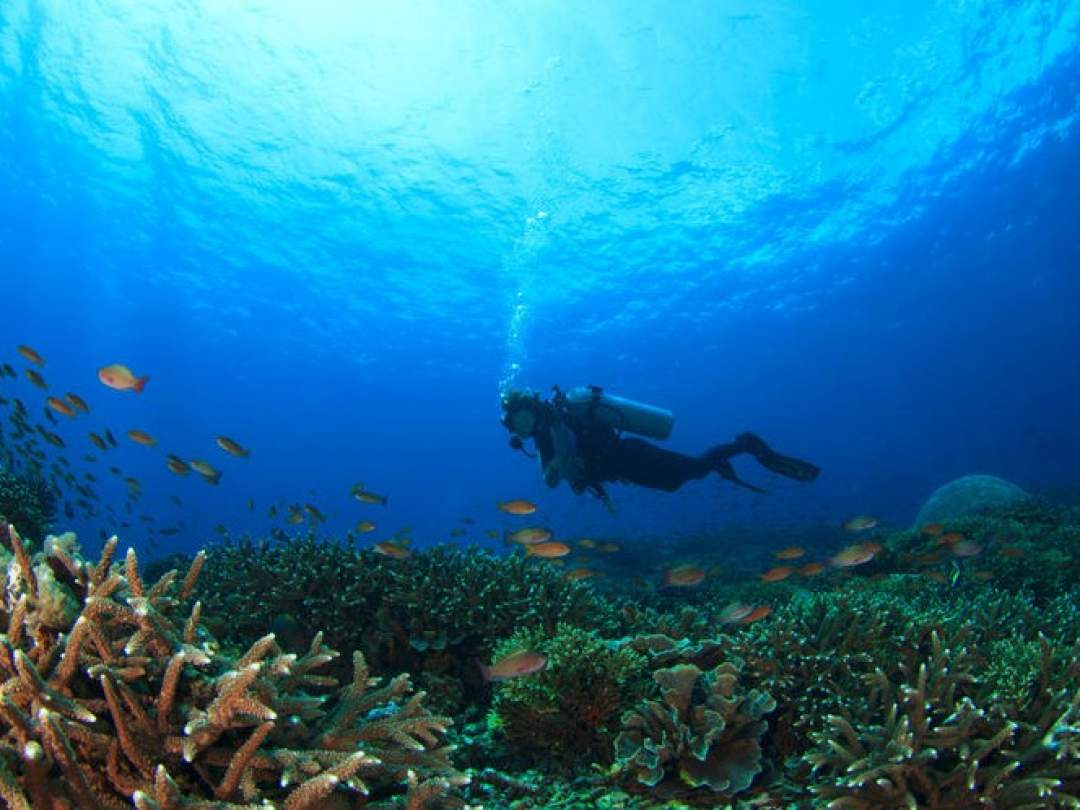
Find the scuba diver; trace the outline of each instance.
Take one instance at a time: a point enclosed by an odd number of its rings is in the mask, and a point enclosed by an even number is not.
[[[669,436],[675,421],[672,412],[608,394],[596,386],[582,386],[565,393],[555,386],[553,398],[546,401],[530,391],[509,390],[502,396],[503,424],[511,433],[510,446],[532,458],[536,456],[524,449],[524,439],[533,439],[545,481],[550,487],[565,479],[576,494],[589,491],[602,500],[609,511],[615,511],[603,484],[607,482],[628,483],[673,492],[690,480],[702,479],[712,472],[735,484],[760,493],[766,491],[738,478],[729,459],[747,453],[766,469],[799,481],[814,481],[821,470],[813,464],[774,452],[760,437],[748,432],[739,434],[733,442],[714,446],[697,457],[674,452],[638,438],[622,436],[627,432],[662,440]]]

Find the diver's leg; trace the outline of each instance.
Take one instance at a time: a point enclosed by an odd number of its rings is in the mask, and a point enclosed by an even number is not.
[[[739,435],[731,446],[735,446],[739,448],[738,452],[743,452],[751,455],[764,467],[781,475],[801,481],[807,482],[815,480],[820,472],[820,468],[808,462],[780,454],[773,450],[759,437],[755,434],[747,432]]]
[[[634,438],[620,439],[603,464],[603,480],[615,480],[667,491],[675,491],[687,481],[703,478],[715,469],[704,457],[694,457],[661,448],[646,441]]]

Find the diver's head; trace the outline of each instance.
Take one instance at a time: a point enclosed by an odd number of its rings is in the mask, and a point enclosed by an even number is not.
[[[539,395],[528,391],[510,390],[503,394],[501,403],[503,412],[502,422],[507,429],[516,436],[523,439],[531,436],[536,428],[539,420],[539,411],[541,407]]]

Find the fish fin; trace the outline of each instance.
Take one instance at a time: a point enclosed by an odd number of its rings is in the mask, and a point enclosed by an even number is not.
[[[140,377],[135,379],[133,389],[135,393],[142,393],[146,385],[150,378],[148,377]]]

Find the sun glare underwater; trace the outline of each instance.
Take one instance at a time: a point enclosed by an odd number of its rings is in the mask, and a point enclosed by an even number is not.
[[[0,5],[0,560],[6,571],[0,630],[0,808],[757,807],[962,808],[1080,807],[1080,236],[1080,1],[683,2],[364,2],[233,0],[5,0]]]

